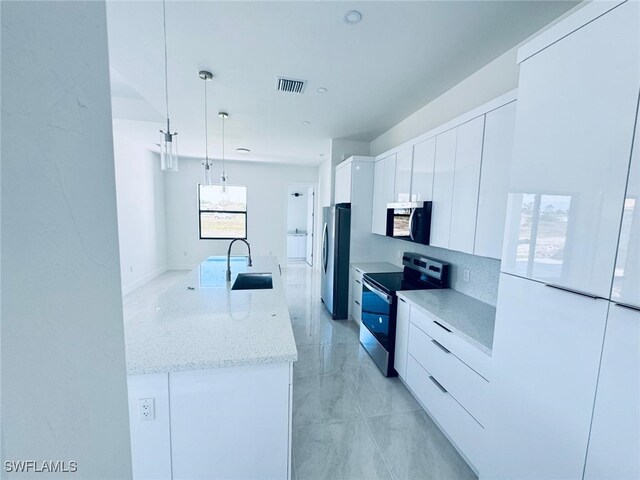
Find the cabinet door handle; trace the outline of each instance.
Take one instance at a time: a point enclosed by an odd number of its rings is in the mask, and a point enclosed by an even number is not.
[[[361,284],[361,281],[357,280],[355,280],[356,283]]]
[[[401,302],[406,303],[406,301],[402,298],[398,297]]]
[[[636,311],[640,311],[640,307],[635,306],[623,303],[619,303],[615,302],[614,305],[619,307]]]
[[[595,295],[587,293],[560,286],[559,286],[552,284],[545,284],[545,286],[555,289],[578,295],[579,295],[593,299],[597,299],[601,297],[599,297]]]
[[[358,305],[360,305],[360,302],[356,300],[353,301]]]
[[[434,320],[433,322],[440,327],[450,333],[451,333],[451,330],[438,322]]]
[[[429,378],[443,393],[447,393],[447,391],[433,376],[429,376]]]
[[[443,351],[448,354],[451,353],[450,350],[449,350],[442,345],[437,341],[433,339],[430,341],[433,343]]]

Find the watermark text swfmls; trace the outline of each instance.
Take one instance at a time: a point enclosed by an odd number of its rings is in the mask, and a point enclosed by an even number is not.
[[[74,473],[78,471],[77,461],[56,461],[16,460],[9,460],[4,462],[4,468],[7,473],[27,473],[31,472],[36,473]]]

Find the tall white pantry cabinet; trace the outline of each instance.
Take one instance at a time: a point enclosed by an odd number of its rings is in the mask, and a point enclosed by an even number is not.
[[[640,2],[631,0],[624,2],[592,2],[519,49],[521,66],[515,134],[492,359],[493,375],[487,426],[487,467],[481,478],[526,479],[640,479],[640,284],[638,280],[639,259],[638,136],[634,142],[640,87]]]

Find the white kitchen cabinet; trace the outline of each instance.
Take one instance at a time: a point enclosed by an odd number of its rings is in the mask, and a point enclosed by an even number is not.
[[[509,199],[501,268],[511,274],[535,279],[603,297],[609,298],[615,258],[640,85],[640,45],[639,41],[640,2],[628,1],[547,46],[521,62],[520,70],[514,152],[509,189]]]
[[[640,123],[636,124],[636,134],[628,179],[618,246],[614,279],[610,298],[614,301],[640,307]]]
[[[375,164],[374,177],[373,206],[371,232],[375,234],[386,235],[387,203],[393,203],[394,199],[395,179],[396,153],[381,159],[377,160]]]
[[[400,377],[406,380],[407,356],[408,352],[409,332],[410,304],[405,300],[401,298],[398,298],[397,308],[396,333],[394,363],[395,369]]]
[[[289,477],[290,401],[291,367],[289,363],[178,372],[170,372],[171,444],[173,479],[234,479],[264,478],[285,480]]]
[[[421,202],[422,201],[431,201],[433,197],[433,183],[436,147],[436,136],[415,144],[413,152],[413,163],[411,181],[411,201]]]
[[[334,195],[334,204],[343,203],[351,203],[351,194],[352,172],[351,164],[344,162],[335,168]]]
[[[363,272],[357,268],[352,266],[351,269],[351,291],[352,295],[351,302],[351,316],[354,321],[359,324],[361,323],[361,310],[362,288],[362,282]]]
[[[413,151],[412,146],[405,146],[404,148],[398,151],[396,155],[395,170],[394,196],[393,201],[396,202],[410,202],[411,194]]]
[[[488,420],[484,426],[487,434],[486,451],[487,465],[483,477],[493,479],[580,479],[583,472],[606,320],[609,302],[557,289],[538,282],[501,273],[492,356],[492,377],[488,403]]]
[[[432,219],[430,239],[430,245],[443,248],[449,248],[451,219],[454,182],[454,175],[456,152],[457,128],[453,128],[437,136],[436,141],[435,168],[434,174],[433,189]]]
[[[590,438],[584,480],[624,480],[640,478],[640,311],[611,303],[607,323]]]
[[[486,114],[485,122],[481,172],[475,237],[474,254],[497,259],[501,258],[507,204],[509,177],[512,158],[516,111],[516,102],[514,101]]]
[[[449,246],[450,249],[467,253],[473,253],[475,236],[479,185],[483,143],[484,125],[484,114],[458,127],[457,134],[452,205]]]

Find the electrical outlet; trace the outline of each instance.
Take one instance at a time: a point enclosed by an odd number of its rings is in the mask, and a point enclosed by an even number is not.
[[[183,253],[183,256],[187,257],[185,256],[187,256],[187,252],[185,250]]]
[[[155,419],[155,405],[154,398],[147,398],[143,399],[139,399],[139,413],[140,421],[151,421]]]
[[[470,270],[468,269],[464,269],[463,273],[463,277],[465,282],[469,282],[470,280]]]
[[[129,268],[130,272],[133,272],[133,266],[130,266]]]

